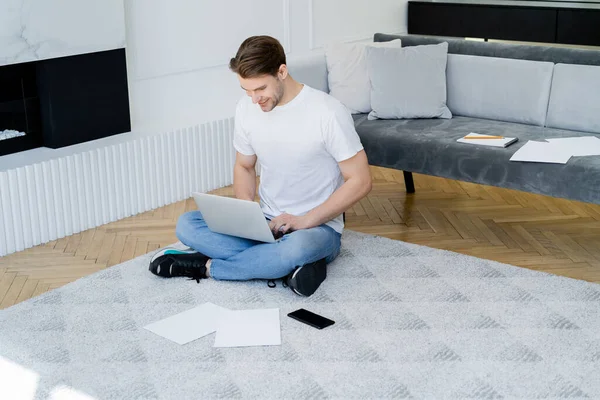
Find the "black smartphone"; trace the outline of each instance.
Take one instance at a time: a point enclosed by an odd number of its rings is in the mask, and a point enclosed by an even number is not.
[[[334,321],[312,312],[301,308],[288,314],[288,316],[299,321],[309,325],[318,329],[322,329],[335,323]]]

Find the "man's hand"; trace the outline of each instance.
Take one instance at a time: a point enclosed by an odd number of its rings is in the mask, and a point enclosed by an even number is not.
[[[296,216],[284,213],[274,218],[269,222],[269,226],[275,237],[277,238],[287,233],[298,230],[302,229],[306,229],[310,227],[310,225],[307,216]]]

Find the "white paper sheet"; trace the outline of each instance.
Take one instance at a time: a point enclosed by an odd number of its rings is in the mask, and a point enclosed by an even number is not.
[[[600,155],[600,138],[593,136],[585,136],[581,137],[557,138],[545,139],[549,143],[562,147],[566,151],[568,149],[572,156],[591,156]]]
[[[571,153],[570,149],[555,145],[551,143],[545,142],[528,141],[525,145],[515,152],[509,161],[521,161],[532,162],[553,163],[566,164],[571,157]]]
[[[279,309],[234,310],[231,311],[221,319],[220,319],[215,340],[214,347],[264,346],[281,344],[281,337]]]
[[[182,345],[207,335],[216,331],[220,318],[231,312],[229,309],[218,306],[212,303],[205,303],[199,306],[183,312],[145,326],[144,328],[158,335]]]

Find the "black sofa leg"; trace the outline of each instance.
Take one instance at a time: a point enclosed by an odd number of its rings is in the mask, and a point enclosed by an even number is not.
[[[407,193],[414,193],[415,191],[413,177],[412,172],[404,171],[403,172],[405,182],[406,190]]]

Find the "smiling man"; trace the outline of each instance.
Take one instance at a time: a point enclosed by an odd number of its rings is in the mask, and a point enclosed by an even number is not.
[[[284,279],[295,293],[306,296],[313,294],[326,277],[326,266],[338,256],[344,223],[341,214],[371,191],[371,177],[367,159],[349,111],[332,96],[294,80],[288,72],[285,51],[277,40],[268,36],[255,36],[244,40],[230,65],[246,95],[236,103],[234,145],[237,153],[234,169],[234,190],[236,198],[253,201],[256,193],[256,163],[260,164],[261,178],[258,192],[261,207],[277,240],[273,243],[263,243],[213,232],[209,230],[199,211],[186,212],[179,219],[176,232],[179,239],[189,250],[163,249],[155,255],[150,264],[150,271],[162,277],[187,276],[195,279],[212,278],[220,280]]]

